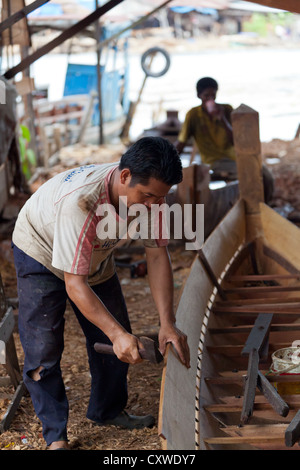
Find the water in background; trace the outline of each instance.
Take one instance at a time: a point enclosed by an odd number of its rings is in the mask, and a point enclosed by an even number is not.
[[[286,49],[282,48],[260,47],[246,48],[242,47],[234,49],[200,51],[196,53],[171,53],[171,65],[169,71],[160,78],[148,78],[143,94],[132,124],[130,135],[133,139],[139,136],[145,129],[165,120],[167,109],[178,109],[179,117],[183,121],[186,112],[192,107],[201,103],[196,96],[195,85],[198,79],[204,76],[212,76],[219,82],[219,90],[217,101],[237,107],[243,102],[260,113],[260,137],[262,141],[269,141],[275,138],[290,140],[295,136],[300,120],[300,51],[296,48]],[[91,64],[95,63],[95,54],[89,53],[73,56],[49,54],[35,62],[31,67],[31,74],[34,78],[37,87],[48,88],[48,96],[50,100],[60,99],[63,95],[67,63],[82,63]],[[130,100],[135,101],[144,78],[140,63],[140,55],[130,55]]]

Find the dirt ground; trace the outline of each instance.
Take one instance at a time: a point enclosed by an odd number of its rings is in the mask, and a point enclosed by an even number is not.
[[[85,414],[89,397],[90,379],[84,337],[72,311],[69,307],[66,312],[65,348],[62,360],[62,370],[70,406],[69,428],[69,437],[71,448],[75,450],[161,450],[162,442],[158,434],[158,417],[163,364],[155,365],[145,361],[141,364],[129,367],[129,398],[127,411],[138,415],[152,413],[156,419],[156,425],[151,429],[127,431],[113,426],[99,428],[86,419]],[[300,168],[299,164],[300,152],[300,138],[292,141],[274,141],[262,144],[262,153],[263,159],[273,173],[275,181],[275,191],[272,206],[290,220],[298,225],[300,221]],[[159,322],[146,277],[131,278],[128,268],[118,268],[118,272],[127,304],[134,334],[154,334],[158,332]],[[41,450],[45,449],[41,425],[35,414],[29,396],[24,396],[8,430],[0,434],[0,450]],[[174,276],[175,305],[179,299],[182,288],[195,254],[179,246],[173,246],[170,250]],[[10,246],[10,237],[8,236],[0,241],[0,270],[7,298],[17,298],[15,273]],[[12,388],[1,388],[0,393],[0,418],[5,412],[13,392]],[[17,331],[14,336],[21,369],[23,362],[23,355]],[[140,259],[144,256],[136,253],[132,255],[132,261]],[[0,365],[0,375],[6,375],[4,367]]]

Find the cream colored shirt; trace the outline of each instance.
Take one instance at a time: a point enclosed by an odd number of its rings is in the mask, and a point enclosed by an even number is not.
[[[64,272],[87,276],[91,285],[102,282],[110,278],[115,273],[115,266],[113,256],[113,251],[126,235],[124,228],[128,227],[134,217],[120,220],[119,215],[114,211],[110,210],[109,181],[112,174],[117,164],[87,165],[63,172],[55,176],[45,183],[33,194],[20,211],[13,234],[13,242],[20,249],[43,265],[61,279],[64,279]],[[143,240],[144,245],[150,247],[163,246],[169,244],[167,239],[149,239]],[[115,223],[115,235],[108,237],[105,225],[108,218],[108,211],[110,221]]]

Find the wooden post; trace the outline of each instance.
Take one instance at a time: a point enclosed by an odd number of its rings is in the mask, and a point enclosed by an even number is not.
[[[237,165],[240,187],[240,197],[246,201],[246,213],[251,214],[259,212],[259,203],[264,201],[261,155],[261,146],[259,136],[259,117],[258,112],[243,104],[232,113],[232,120],[234,143],[237,159]]]
[[[234,144],[236,154],[240,197],[245,202],[246,224],[246,242],[256,241],[256,248],[260,251],[262,243],[257,242],[263,239],[263,232],[260,215],[260,203],[264,201],[263,179],[262,172],[261,146],[259,135],[259,116],[257,112],[242,103],[236,110],[232,112],[232,121]]]

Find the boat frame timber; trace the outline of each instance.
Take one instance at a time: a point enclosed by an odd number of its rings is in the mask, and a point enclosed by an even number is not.
[[[188,370],[179,360],[171,345],[169,345],[163,372],[159,416],[159,432],[164,450],[276,449],[300,449],[295,443],[300,440],[300,396],[289,392],[285,397],[279,394],[273,384],[295,382],[295,376],[270,373],[273,351],[290,346],[300,337],[300,257],[299,252],[300,230],[263,202],[262,162],[259,135],[259,117],[257,112],[242,104],[232,115],[233,128],[240,188],[240,199],[226,215],[197,252],[181,294],[176,313],[176,325],[187,335],[191,354],[191,366]]]

